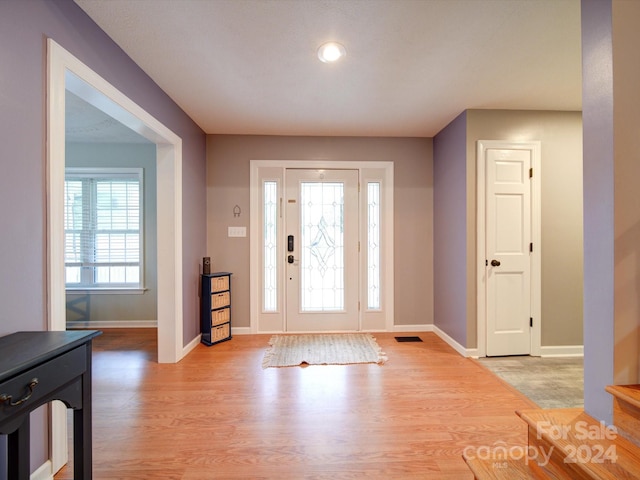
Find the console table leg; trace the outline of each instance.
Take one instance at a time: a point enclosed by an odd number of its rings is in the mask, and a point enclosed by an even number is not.
[[[91,391],[92,377],[91,373],[92,369],[92,365],[91,348],[87,348],[87,356],[86,358],[87,368],[85,372],[82,376],[82,408],[73,411],[73,424],[74,432],[73,437],[74,459],[74,478],[81,480],[92,480],[92,404]],[[88,346],[92,345],[89,341]]]
[[[92,479],[91,426],[90,409],[86,405],[81,409],[73,410],[73,424],[74,474],[74,479]]]
[[[30,422],[29,415],[25,415],[24,419],[20,427],[15,432],[8,434],[8,443],[7,447],[8,459],[8,479],[13,480],[29,480],[30,476]]]

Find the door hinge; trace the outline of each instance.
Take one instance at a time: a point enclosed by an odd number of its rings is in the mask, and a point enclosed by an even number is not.
[[[530,327],[533,327],[533,319],[534,318],[530,317]]]
[[[530,179],[533,178],[533,168],[530,168],[529,171],[529,177]]]
[[[360,253],[360,240],[358,243],[358,253]]]
[[[530,246],[529,250],[531,254],[533,251],[533,244],[531,241]]]
[[[358,311],[360,311],[360,301],[358,301]]]

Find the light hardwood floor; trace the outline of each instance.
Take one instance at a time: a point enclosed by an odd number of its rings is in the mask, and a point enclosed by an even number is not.
[[[374,334],[389,359],[384,365],[317,366],[262,369],[261,363],[270,335],[236,336],[230,341],[208,347],[200,345],[177,365],[156,363],[155,329],[107,330],[94,341],[93,370],[93,398],[94,478],[99,479],[337,479],[473,479],[461,456],[466,447],[527,445],[526,424],[513,412],[535,406],[528,399],[474,361],[463,358],[433,333],[417,333],[424,343],[397,343],[391,333]],[[71,465],[57,473],[56,480],[73,478]]]

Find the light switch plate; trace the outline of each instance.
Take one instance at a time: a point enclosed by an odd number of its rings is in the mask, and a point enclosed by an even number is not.
[[[228,229],[228,237],[246,237],[246,227],[240,227],[236,226],[234,227],[229,226]]]

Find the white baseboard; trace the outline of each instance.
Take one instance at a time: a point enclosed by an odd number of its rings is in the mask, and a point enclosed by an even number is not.
[[[470,352],[476,352],[476,356],[477,354],[476,349],[468,349],[460,344],[454,339],[445,332],[436,326],[434,326],[433,331],[459,354],[464,357],[468,357],[472,356]]]
[[[469,358],[475,358],[475,359],[479,358],[479,350],[476,348],[468,348],[466,349],[467,355],[465,355]]]
[[[461,355],[465,357],[477,357],[477,349],[468,349],[462,346],[445,332],[433,324],[424,324],[422,325],[395,325],[393,329],[394,332],[433,332]]]
[[[251,327],[234,327],[232,326],[231,330],[232,336],[235,335],[244,335],[251,334],[253,333]],[[258,332],[261,333],[271,333],[269,332]],[[281,333],[283,332],[278,332]]]
[[[103,321],[68,321],[66,325],[68,329],[85,329],[118,328],[157,328],[157,320],[132,320],[128,321],[122,320],[105,320]]]
[[[568,346],[541,346],[541,357],[580,357],[584,356],[584,345],[570,345]]]
[[[201,334],[198,334],[190,343],[183,347],[182,355],[181,358],[183,358],[187,355],[194,349],[198,346],[201,341]]]
[[[52,466],[50,459],[45,462],[39,468],[30,475],[30,480],[53,480],[54,476],[53,477]]]

